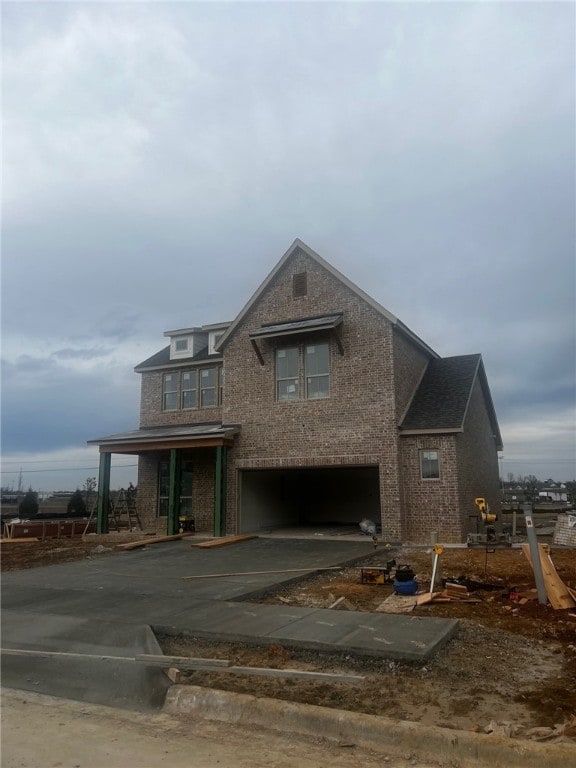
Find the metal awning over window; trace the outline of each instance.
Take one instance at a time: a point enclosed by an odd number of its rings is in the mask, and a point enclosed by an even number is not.
[[[343,317],[342,313],[338,313],[329,315],[275,324],[263,325],[258,329],[249,334],[251,339],[271,338],[308,333],[325,330],[332,330],[339,326],[342,322]]]
[[[265,365],[262,353],[258,347],[257,340],[262,339],[271,339],[308,334],[321,331],[330,331],[333,335],[338,347],[340,354],[343,355],[343,346],[336,330],[343,320],[343,313],[336,313],[328,315],[315,317],[272,324],[266,324],[249,334],[250,341],[261,365]]]

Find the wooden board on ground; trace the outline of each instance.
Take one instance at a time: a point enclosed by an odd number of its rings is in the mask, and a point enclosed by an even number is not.
[[[230,660],[194,657],[167,656],[159,654],[140,654],[135,656],[135,660],[141,663],[145,663],[151,666],[157,666],[165,668],[175,667],[181,670],[214,670],[231,667],[232,663]]]
[[[576,602],[563,582],[556,571],[548,551],[541,544],[537,544],[545,587],[548,598],[553,608],[557,610],[568,609],[576,607]],[[529,544],[522,544],[522,551],[533,568],[532,558]]]
[[[417,598],[414,596],[401,596],[392,594],[379,604],[375,610],[375,612],[391,613],[408,613],[412,612],[417,603]]]
[[[359,684],[365,681],[364,676],[346,674],[344,673],[326,673],[311,671],[288,669],[279,669],[250,667],[232,666],[221,671],[234,674],[261,676],[280,678],[346,683],[351,684]]]
[[[186,533],[165,536],[149,537],[145,539],[127,543],[116,545],[116,548],[120,550],[132,550],[152,544],[174,541],[193,536],[193,533],[188,532]]]
[[[140,654],[135,657],[134,661],[168,669],[175,667],[179,670],[191,670],[219,672],[236,674],[309,680],[320,680],[328,682],[340,682],[356,684],[363,682],[366,677],[341,673],[326,673],[302,670],[236,666],[229,660]]]
[[[226,546],[241,542],[258,538],[257,535],[244,534],[246,535],[241,535],[227,536],[203,542],[194,544],[191,546],[197,548],[214,548]]]
[[[19,543],[34,543],[40,540],[36,537],[19,537],[17,538],[4,538],[0,539],[0,545],[4,544]]]
[[[292,573],[296,572],[301,573],[313,573],[321,571],[334,570],[342,570],[341,566],[330,566],[332,567],[310,568],[288,569],[271,570],[248,572],[233,572],[225,573],[205,574],[181,577],[182,580],[189,580],[215,578],[236,577],[244,576],[263,575],[281,573]]]
[[[435,592],[434,593],[428,592],[429,593],[424,593],[416,597],[416,605],[418,606],[427,604],[432,602],[435,598],[439,597],[441,593]]]

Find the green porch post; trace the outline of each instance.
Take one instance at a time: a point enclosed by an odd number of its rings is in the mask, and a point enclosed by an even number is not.
[[[223,536],[225,532],[226,489],[226,483],[227,473],[226,469],[227,451],[226,446],[217,446],[216,451],[215,493],[214,526],[214,536]]]
[[[97,533],[100,534],[108,533],[109,529],[109,522],[108,518],[110,506],[110,480],[111,458],[111,453],[107,452],[105,453],[100,453],[99,474],[98,492],[97,513]]]
[[[167,535],[173,535],[178,533],[178,519],[180,507],[181,468],[180,452],[176,449],[170,449],[169,493],[168,508],[167,531]]]

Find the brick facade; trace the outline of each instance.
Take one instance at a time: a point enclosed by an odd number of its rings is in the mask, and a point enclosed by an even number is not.
[[[141,428],[220,422],[239,425],[240,430],[228,452],[225,521],[227,533],[242,531],[242,471],[305,468],[376,467],[378,471],[382,537],[388,541],[429,541],[431,531],[438,531],[439,541],[460,542],[471,527],[468,517],[470,499],[482,494],[495,504],[498,490],[497,458],[483,395],[479,385],[474,390],[463,434],[400,436],[399,424],[417,389],[433,353],[388,315],[299,246],[274,274],[238,322],[222,350],[226,376],[222,406],[212,408],[162,411],[162,370],[142,371]],[[276,397],[276,348],[328,342],[330,355],[330,394],[328,398],[278,401]],[[214,530],[215,448],[191,450],[193,465],[193,503],[197,530]],[[286,338],[258,338],[257,342],[261,363],[248,335],[266,325],[341,313],[343,320],[335,333],[328,331]],[[138,500],[140,515],[153,528],[157,518],[158,462],[168,455],[152,452],[140,456]],[[440,450],[441,476],[439,480],[420,479],[419,450],[434,449]],[[293,274],[307,272],[306,295],[293,298]],[[305,385],[301,366],[301,388]]]
[[[472,393],[462,434],[457,434],[457,462],[459,485],[459,500],[461,513],[460,524],[463,533],[476,532],[477,511],[474,502],[475,497],[485,497],[492,512],[500,512],[500,490],[498,460],[494,445],[493,431],[484,404],[484,399],[480,382],[476,380]]]

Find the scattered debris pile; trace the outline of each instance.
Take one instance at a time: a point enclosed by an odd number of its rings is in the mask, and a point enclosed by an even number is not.
[[[534,741],[552,743],[566,743],[573,744],[576,737],[576,715],[562,724],[558,724],[553,727],[529,727],[507,721],[503,722],[492,721],[482,729],[476,726],[469,730],[474,732],[483,733],[494,736],[529,739]]]

